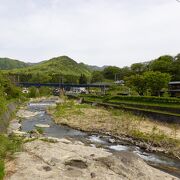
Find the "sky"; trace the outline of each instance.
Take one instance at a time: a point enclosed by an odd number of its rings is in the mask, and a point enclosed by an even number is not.
[[[59,56],[66,55],[70,57],[78,62],[82,62],[88,64],[101,66],[106,65],[115,65],[121,67],[128,66],[134,63],[152,60],[162,55],[170,54],[174,56],[180,52],[180,2],[173,0],[0,0],[0,57],[7,57],[22,60],[26,62],[37,62]]]

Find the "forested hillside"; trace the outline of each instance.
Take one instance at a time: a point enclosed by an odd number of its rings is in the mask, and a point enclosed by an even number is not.
[[[30,65],[30,64],[17,60],[6,58],[0,58],[0,70],[4,70],[13,69],[26,67]]]
[[[78,83],[79,78],[82,74],[86,76],[86,77],[90,77],[91,75],[91,70],[87,67],[83,65],[80,63],[78,64],[77,62],[70,58],[66,56],[60,56],[46,61],[42,61],[41,63],[31,66],[24,68],[18,69],[11,71],[7,72],[11,75],[15,75],[17,80],[17,75],[19,76],[19,80],[21,81],[38,82],[57,82],[61,81],[66,82],[71,82]]]

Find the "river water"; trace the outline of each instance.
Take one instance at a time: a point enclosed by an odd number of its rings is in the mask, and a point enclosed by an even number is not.
[[[55,124],[51,116],[46,113],[47,108],[55,103],[54,101],[46,100],[42,100],[44,101],[33,103],[29,103],[28,106],[28,110],[37,113],[37,115],[29,118],[25,118],[22,122],[22,131],[26,131],[26,132],[30,131],[34,129],[36,124],[47,124],[51,126],[48,128],[44,128],[44,136],[47,136],[59,138],[69,138],[81,141],[87,145],[91,146],[100,147],[112,152],[112,153],[116,153],[120,151],[130,151],[134,153],[135,153],[142,158],[150,165],[156,168],[157,168],[174,175],[180,178],[180,161],[176,159],[169,158],[164,155],[156,153],[152,153],[146,152],[140,148],[136,146],[113,138],[113,137],[100,134],[94,134],[86,133],[64,126]]]

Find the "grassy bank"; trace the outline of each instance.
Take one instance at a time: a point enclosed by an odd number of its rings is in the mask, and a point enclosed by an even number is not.
[[[19,151],[21,148],[21,140],[18,138],[12,137],[8,137],[4,135],[0,134],[0,180],[2,180],[4,176],[5,172],[4,171],[5,167],[4,160],[5,162],[5,158],[12,158],[13,153]]]
[[[150,106],[161,107],[163,108],[164,107],[179,109],[180,111],[180,99],[178,98],[173,98],[157,97],[149,96],[151,97],[145,96],[111,96],[105,95],[107,96],[88,95],[80,95],[83,97],[88,100],[102,102],[110,102],[121,103],[134,104]]]
[[[116,109],[108,109],[92,106],[85,104],[77,104],[72,101],[69,101],[65,103],[58,105],[55,110],[51,110],[51,114],[53,114],[55,119],[56,123],[64,124],[72,127],[86,131],[95,132],[109,133],[115,136],[120,136],[133,137],[135,141],[134,142],[138,141],[142,142],[146,144],[146,149],[150,149],[154,147],[158,148],[164,151],[177,157],[180,157],[180,126],[175,124],[168,125],[168,124],[157,122],[153,122],[147,118],[141,117],[142,116],[137,116],[125,111]]]
[[[177,123],[180,119],[180,99],[178,98],[172,98],[154,97],[150,97],[130,96],[107,96],[87,95],[81,95],[81,97],[83,97],[86,102],[93,102],[102,103],[105,105],[116,105],[121,109],[126,110],[135,114],[141,114],[148,117],[152,119],[155,119],[161,121],[165,121],[171,123]]]

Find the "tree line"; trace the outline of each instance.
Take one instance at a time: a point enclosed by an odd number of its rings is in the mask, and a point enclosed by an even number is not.
[[[174,57],[169,55],[160,56],[160,57],[154,60],[146,62],[140,63],[135,63],[133,64],[129,67],[125,67],[121,68],[114,66],[110,66],[106,67],[103,71],[95,71],[92,73],[92,77],[91,81],[93,82],[104,81],[104,79],[115,81],[118,80],[124,80],[126,85],[129,87],[133,88],[139,95],[146,95],[148,91],[151,95],[160,95],[161,90],[163,90],[163,88],[167,88],[168,82],[171,81],[180,81],[180,54],[179,54]]]
[[[13,73],[9,72],[9,76],[12,81],[16,82],[20,81],[21,82],[54,83],[75,83],[84,84],[89,83],[112,82],[118,80],[124,80],[126,85],[132,88],[137,91],[139,95],[146,95],[148,90],[152,95],[159,95],[161,90],[164,88],[167,88],[168,81],[176,81],[180,80],[180,54],[175,56],[165,55],[153,60],[145,62],[132,64],[130,67],[126,66],[122,68],[114,66],[108,66],[102,70],[97,71],[92,71],[91,76],[87,76],[84,74],[79,75],[81,76],[68,74],[68,75],[61,74],[61,72],[57,73],[46,73],[37,71],[36,73],[27,72],[23,72]]]

